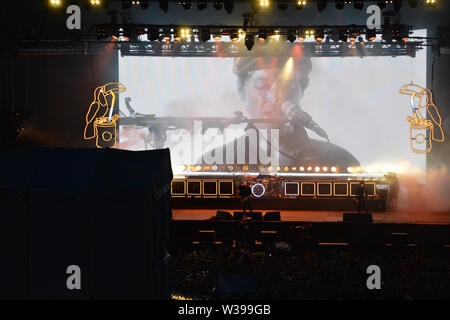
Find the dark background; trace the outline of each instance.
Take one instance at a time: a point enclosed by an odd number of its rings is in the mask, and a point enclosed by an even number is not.
[[[118,11],[118,22],[122,23],[126,19],[130,23],[173,24],[217,24],[242,25],[243,21],[242,13],[251,11],[249,3],[235,3],[233,13],[229,14],[224,10],[215,10],[209,1],[207,11],[199,11],[194,0],[190,10],[185,10],[175,2],[170,2],[168,13],[164,13],[156,2],[152,2],[147,10],[143,10],[138,6],[124,12],[120,2],[110,2],[109,9],[95,8],[88,11],[83,1],[71,1],[82,6],[82,31],[71,31],[66,28],[66,20],[68,16],[65,11],[69,1],[64,1],[65,5],[58,9],[49,8],[46,0],[2,2],[1,17],[2,32],[0,67],[0,147],[24,145],[29,146],[66,147],[95,147],[93,140],[83,141],[83,128],[85,114],[92,99],[93,90],[99,85],[118,80],[117,51],[110,45],[105,47],[102,52],[86,50],[67,54],[22,54],[17,53],[17,40],[72,40],[75,44],[84,34],[96,29],[92,26],[97,23],[109,23],[111,19],[107,12],[114,9]],[[275,4],[266,12],[259,12],[254,19],[257,25],[334,25],[365,24],[367,17],[365,10],[361,11],[355,9],[351,6],[339,12],[331,2],[323,13],[318,13],[314,3],[309,4],[304,10],[296,10],[292,1],[286,11],[279,11]],[[424,7],[423,2],[419,0],[419,7],[410,10],[405,0],[397,18],[399,22],[418,28],[429,28],[429,36],[435,36],[437,28],[450,25],[450,1],[439,1],[438,7],[433,9]],[[434,67],[434,98],[443,118],[445,132],[449,132],[450,91],[448,86],[450,74],[450,48],[441,50]],[[448,167],[448,155],[450,151],[448,143],[439,144],[435,143],[428,159],[428,168]],[[33,119],[34,131],[18,143],[14,138],[14,121],[11,120],[18,111],[23,119]],[[431,88],[432,68],[434,57],[432,49],[428,47],[429,53],[427,87]],[[392,6],[388,5],[385,11],[390,11]]]

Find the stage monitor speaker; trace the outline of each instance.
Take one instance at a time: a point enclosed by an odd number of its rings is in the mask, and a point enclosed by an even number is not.
[[[391,244],[394,246],[406,246],[408,243],[408,234],[406,233],[392,233],[391,236]]]
[[[223,211],[217,211],[216,216],[217,219],[222,220],[232,220],[233,218],[233,217],[229,212]]]
[[[254,212],[252,213],[246,212],[246,219],[252,221],[262,221],[262,213],[260,212]]]
[[[281,216],[280,212],[267,212],[264,216],[264,221],[281,221]]]
[[[243,218],[243,212],[234,212],[233,216],[233,220],[241,221]]]
[[[344,213],[343,216],[343,222],[352,222],[367,223],[371,223],[372,221],[372,214],[366,214],[348,213]]]

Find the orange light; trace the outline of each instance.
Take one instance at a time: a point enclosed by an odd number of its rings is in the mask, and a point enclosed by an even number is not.
[[[320,172],[320,167],[316,166],[318,167],[315,167],[315,172]]]
[[[285,166],[284,169],[285,172],[288,172],[289,171],[289,167]]]
[[[312,167],[310,165],[307,169],[308,171],[312,171]]]
[[[248,171],[249,168],[246,164],[244,167],[243,165],[243,170],[246,171]]]
[[[303,172],[305,169],[302,165],[299,169],[299,170]]]

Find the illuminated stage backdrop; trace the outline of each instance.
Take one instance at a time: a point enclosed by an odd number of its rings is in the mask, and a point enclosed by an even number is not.
[[[416,57],[324,57],[296,59],[276,58],[256,58],[252,61],[238,58],[184,57],[141,57],[125,56],[119,58],[119,81],[127,86],[128,91],[120,96],[121,117],[129,117],[130,113],[143,114],[152,114],[158,117],[233,117],[235,111],[242,111],[244,116],[251,118],[261,118],[276,119],[280,116],[292,116],[292,110],[301,109],[300,117],[306,124],[306,130],[293,126],[293,133],[287,134],[284,126],[279,127],[279,165],[315,166],[336,165],[340,171],[347,171],[347,165],[383,168],[398,171],[420,171],[426,168],[426,155],[412,153],[410,148],[409,123],[405,121],[411,111],[405,105],[404,96],[398,94],[398,90],[404,83],[413,82],[426,87],[426,49],[418,52]],[[196,163],[206,151],[216,148],[223,153],[226,144],[234,140],[237,136],[228,136],[215,129],[209,129],[200,149],[195,136],[187,140],[180,137],[189,133],[185,130],[168,130],[164,145],[156,146],[148,129],[127,124],[120,127],[118,149],[141,150],[164,146],[172,149],[172,161],[174,165]],[[299,151],[292,163],[284,163],[292,159],[285,155],[293,150]],[[245,125],[230,125],[243,135]],[[415,35],[425,36],[425,31],[417,31]],[[267,124],[262,123],[257,128],[268,128]],[[222,161],[226,162],[228,156],[224,155]],[[191,150],[186,155],[187,145]]]

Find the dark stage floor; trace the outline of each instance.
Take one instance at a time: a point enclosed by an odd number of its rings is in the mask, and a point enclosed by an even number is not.
[[[450,212],[424,211],[425,210],[415,211],[407,210],[409,211],[391,210],[393,211],[379,212],[372,212],[373,223],[386,223],[419,224],[450,224]],[[282,221],[295,222],[342,222],[343,218],[343,212],[331,211],[290,211],[280,211]],[[231,213],[234,211],[223,209],[214,210],[210,209],[173,209],[173,220],[208,220],[215,216],[217,210],[227,211]]]

